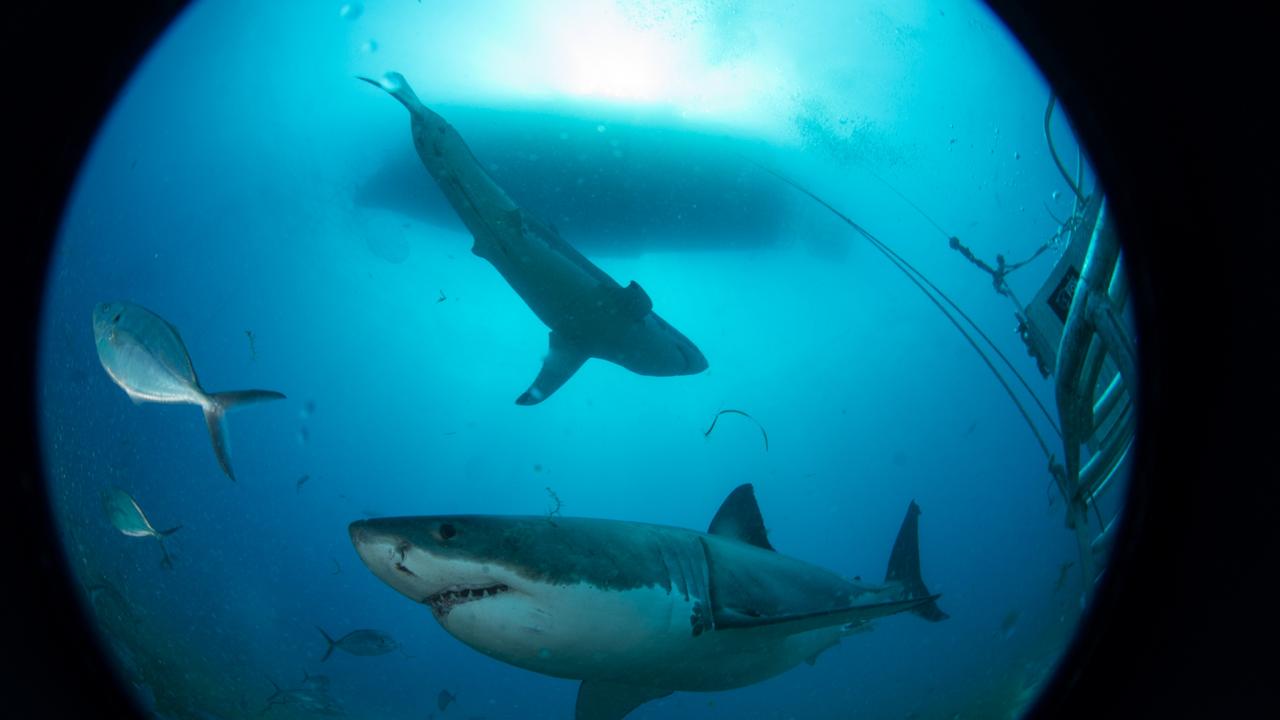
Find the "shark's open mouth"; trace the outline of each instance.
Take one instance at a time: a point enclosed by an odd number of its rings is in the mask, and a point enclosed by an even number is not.
[[[455,586],[429,596],[423,600],[423,604],[428,604],[437,618],[444,618],[455,606],[494,596],[511,590],[507,585],[499,583],[494,585],[475,588],[460,588]]]

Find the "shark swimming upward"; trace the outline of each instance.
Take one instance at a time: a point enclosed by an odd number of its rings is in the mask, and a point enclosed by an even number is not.
[[[705,532],[650,524],[587,518],[476,515],[378,518],[353,522],[348,529],[358,554],[377,577],[408,598],[426,605],[445,630],[476,650],[509,664],[556,677],[580,680],[575,720],[619,720],[643,703],[679,691],[719,691],[751,685],[809,661],[876,618],[907,611],[934,622],[947,618],[921,580],[918,544],[918,506],[911,502],[893,547],[883,584],[846,579],[822,568],[777,553],[769,543],[751,484],[732,491]]]
[[[545,400],[568,380],[590,357],[608,360],[640,375],[667,376],[698,374],[709,366],[706,359],[693,343],[655,313],[649,295],[634,281],[623,287],[560,237],[556,229],[519,207],[487,173],[457,131],[439,115],[422,104],[401,74],[389,73],[381,80],[360,78],[388,92],[409,110],[413,142],[421,161],[475,240],[471,252],[490,262],[544,324],[550,328],[549,351],[533,383],[515,402],[529,406]]]

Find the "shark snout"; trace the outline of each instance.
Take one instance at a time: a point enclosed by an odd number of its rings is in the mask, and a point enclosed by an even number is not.
[[[349,526],[349,535],[352,542],[357,548],[364,540],[367,534],[366,523],[362,520],[352,522]]]
[[[690,342],[679,344],[678,349],[685,360],[687,369],[686,374],[697,374],[708,368],[709,364],[706,358],[699,349]]]

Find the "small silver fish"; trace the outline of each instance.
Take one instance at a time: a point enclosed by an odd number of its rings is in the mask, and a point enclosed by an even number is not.
[[[138,503],[127,493],[116,486],[103,493],[104,510],[111,524],[128,537],[154,537],[161,547],[163,557],[162,566],[171,567],[172,563],[162,539],[181,529],[181,525],[162,531],[157,531],[147,518]]]
[[[381,631],[369,629],[361,629],[355,630],[336,640],[331,637],[321,628],[317,626],[317,630],[323,635],[328,644],[327,648],[321,660],[322,662],[328,659],[335,648],[341,649],[351,654],[361,656],[374,656],[388,653],[399,648],[398,642],[388,634]]]
[[[208,393],[201,387],[186,348],[176,328],[151,311],[130,302],[98,303],[92,315],[98,358],[111,379],[124,390],[134,402],[182,403],[198,405],[202,408],[219,466],[234,481],[227,445],[224,418],[227,410],[241,405],[284,398],[284,394],[266,390],[254,390]]]

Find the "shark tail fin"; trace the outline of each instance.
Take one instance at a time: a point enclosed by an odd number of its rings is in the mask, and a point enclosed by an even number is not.
[[[328,659],[336,646],[336,642],[320,627],[316,625],[316,628],[324,638],[328,645],[321,659],[322,662]]]
[[[204,415],[218,462],[223,471],[234,481],[235,477],[231,465],[226,437],[225,416],[227,411],[239,406],[286,398],[282,393],[266,390],[246,390],[208,394],[204,410]]]
[[[885,578],[885,583],[894,582],[900,583],[904,590],[904,599],[928,598],[931,594],[923,582],[920,569],[918,531],[918,518],[921,512],[914,499],[910,504],[892,549]],[[946,619],[950,616],[938,607],[934,599],[910,609],[910,612],[918,615],[931,622],[938,622]]]
[[[402,74],[395,72],[387,72],[380,80],[362,76],[356,76],[360,79],[385,91],[404,105],[411,113],[426,110]]]

